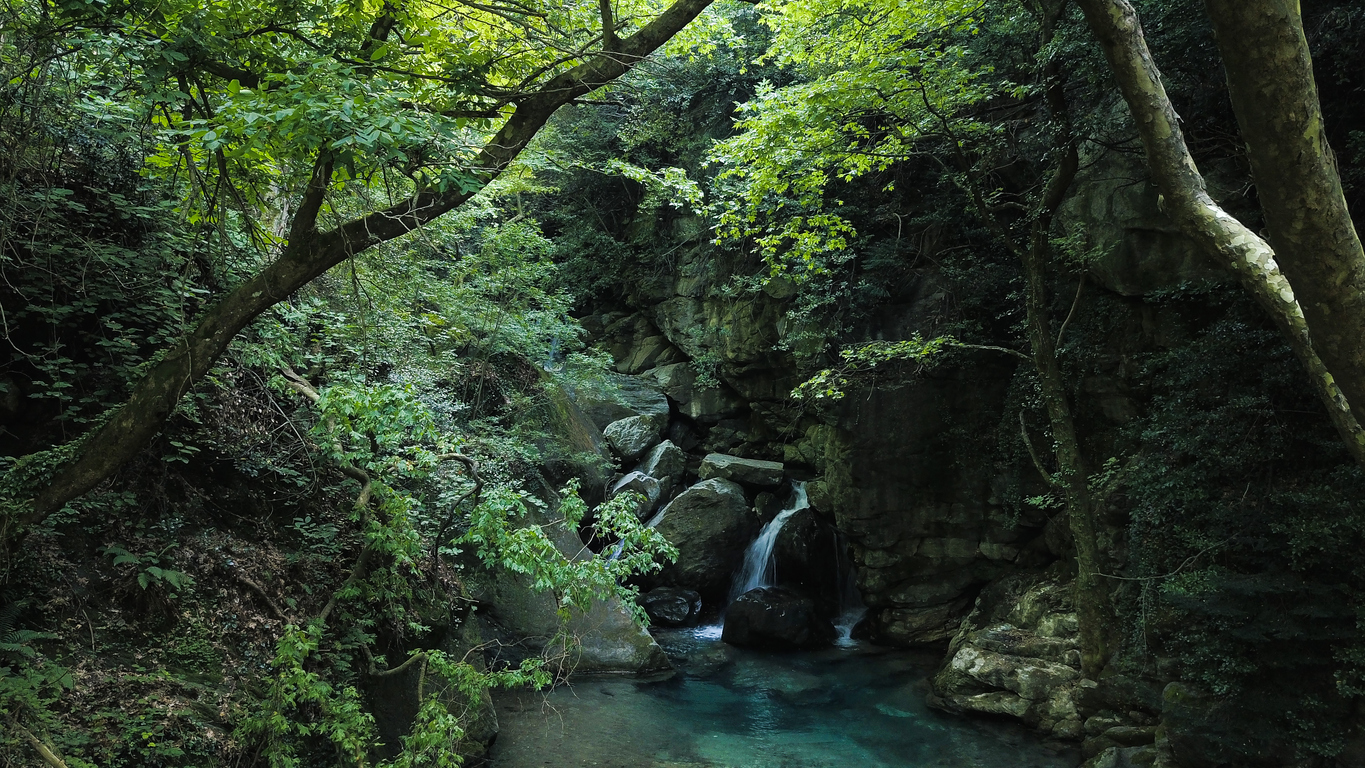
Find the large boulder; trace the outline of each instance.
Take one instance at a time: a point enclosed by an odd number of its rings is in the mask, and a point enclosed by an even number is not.
[[[1093,695],[1096,683],[1082,678],[1076,617],[1071,601],[1072,584],[1062,574],[1032,574],[1008,576],[985,588],[949,646],[947,662],[933,678],[930,704],[952,711],[1011,716],[1060,738],[1079,739],[1083,734],[1082,700]]]
[[[796,587],[816,598],[822,608],[834,608],[840,599],[839,587],[846,574],[839,573],[843,562],[838,550],[839,544],[835,530],[821,519],[813,509],[808,507],[797,511],[788,518],[777,533],[773,553],[776,563],[776,576],[779,584]]]
[[[486,640],[499,643],[501,659],[516,664],[523,658],[540,656],[564,674],[581,675],[615,674],[648,677],[671,674],[674,667],[648,632],[636,624],[632,613],[617,597],[593,600],[587,610],[570,609],[566,618],[554,594],[535,587],[528,575],[501,568],[489,568],[466,551],[464,563],[467,587],[480,608],[474,615]],[[579,534],[564,524],[563,518],[532,510],[525,523],[538,526],[565,556],[574,560],[598,556],[586,548]]]
[[[722,593],[728,588],[732,575],[757,527],[757,518],[752,514],[741,487],[730,481],[714,477],[690,487],[671,502],[649,523],[680,551],[677,561],[665,567],[656,579],[659,584],[693,589],[705,595]]]
[[[1080,245],[1091,254],[1089,274],[1103,287],[1126,296],[1137,296],[1192,280],[1224,280],[1229,276],[1207,257],[1197,243],[1185,236],[1175,222],[1161,210],[1159,192],[1147,177],[1140,160],[1125,153],[1105,152],[1098,158],[1085,162],[1057,216],[1059,224],[1068,232],[1080,236]],[[1234,197],[1215,193],[1215,198],[1222,200]],[[1206,177],[1216,185],[1218,173]]]
[[[617,455],[627,462],[634,462],[644,455],[649,449],[660,442],[667,424],[666,419],[655,415],[642,415],[625,418],[611,423],[603,431],[605,438]]]
[[[633,492],[641,495],[643,499],[636,511],[637,517],[642,520],[648,519],[653,513],[661,497],[661,484],[659,480],[639,471],[632,471],[612,485],[608,495],[611,499],[624,493]]]
[[[691,626],[695,624],[701,608],[701,596],[693,590],[671,587],[658,587],[646,593],[639,598],[639,603],[649,617],[652,624],[669,627]]]
[[[829,645],[837,638],[837,632],[830,621],[820,614],[813,600],[794,590],[783,587],[762,587],[750,591],[739,597],[727,608],[722,636],[723,641],[733,645],[772,650],[795,650],[815,648]]]
[[[686,469],[687,454],[671,440],[665,440],[652,448],[635,470],[656,479],[660,482],[660,495],[662,499],[667,500],[675,488],[681,484],[683,475]]]
[[[685,470],[687,457],[685,452],[670,440],[666,440],[652,448],[638,467],[638,471],[655,478],[680,477]]]
[[[699,475],[703,480],[717,477],[752,486],[770,488],[780,486],[784,479],[784,465],[779,462],[750,459],[718,453],[709,453],[700,464]]]

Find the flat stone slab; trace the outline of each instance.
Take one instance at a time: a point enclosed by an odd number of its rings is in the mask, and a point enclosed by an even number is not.
[[[747,485],[770,488],[780,486],[784,480],[784,463],[744,458],[718,453],[711,453],[704,458],[699,469],[699,477],[704,480],[718,477]]]

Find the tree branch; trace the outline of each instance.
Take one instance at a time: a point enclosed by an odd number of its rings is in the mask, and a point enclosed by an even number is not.
[[[426,190],[405,201],[354,220],[322,234],[291,226],[291,237],[280,258],[231,291],[201,317],[197,326],[162,357],[133,388],[130,397],[102,426],[82,438],[73,458],[58,468],[46,485],[38,489],[14,531],[21,535],[73,499],[96,487],[152,440],[184,394],[207,373],[237,333],[260,314],[342,261],[375,245],[409,233],[464,203],[506,168],[559,107],[621,76],[688,24],[710,4],[711,0],[676,0],[665,11],[621,43],[615,52],[603,52],[551,79],[533,93],[517,100],[515,111],[472,162],[470,183],[448,191]]]

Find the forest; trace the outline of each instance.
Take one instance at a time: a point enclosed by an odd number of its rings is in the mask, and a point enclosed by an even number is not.
[[[1352,216],[1365,210],[1365,1],[1327,0],[4,0],[0,30],[0,768],[416,766],[717,768],[954,767],[1365,768],[1365,343],[1365,253]]]

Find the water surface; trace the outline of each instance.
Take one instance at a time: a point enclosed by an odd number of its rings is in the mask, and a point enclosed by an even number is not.
[[[674,679],[658,683],[612,680],[584,681],[546,693],[505,693],[497,698],[501,731],[493,750],[494,768],[576,768],[583,766],[613,768],[1075,768],[1081,761],[1074,747],[1046,743],[1015,724],[945,715],[928,709],[923,702],[937,655],[879,649],[861,644],[812,653],[772,654],[730,648],[705,631],[656,632],[657,639],[682,670]]]

